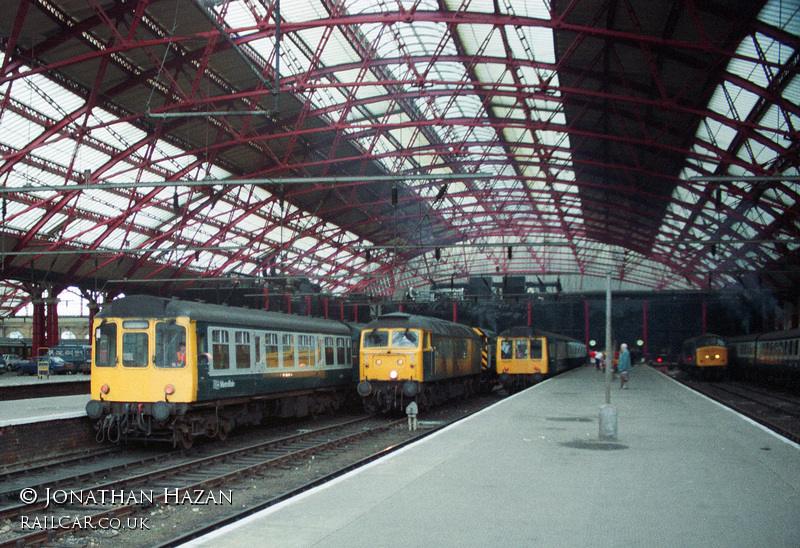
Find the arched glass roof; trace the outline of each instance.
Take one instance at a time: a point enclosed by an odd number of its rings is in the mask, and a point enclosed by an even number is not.
[[[266,284],[288,277],[306,277],[328,292],[382,295],[475,276],[517,276],[557,282],[566,291],[602,290],[609,270],[618,289],[719,289],[766,284],[789,300],[798,298],[798,167],[800,6],[797,1],[734,1],[720,7],[671,2],[641,4],[591,1],[471,0],[294,0],[280,5],[268,0],[143,0],[134,4],[97,0],[87,9],[67,0],[7,0],[0,49],[0,177],[3,217],[0,239],[6,314],[25,303],[33,286],[75,286],[88,293],[179,292],[232,279],[257,279]]]

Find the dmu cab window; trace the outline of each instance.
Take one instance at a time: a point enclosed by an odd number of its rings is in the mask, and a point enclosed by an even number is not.
[[[104,323],[96,330],[95,339],[95,366],[100,367],[115,367],[117,364],[117,324],[111,323]]]
[[[186,331],[184,327],[171,322],[157,322],[155,332],[155,347],[154,362],[157,367],[184,367],[185,363],[186,349],[185,345],[186,339]]]
[[[528,339],[524,339],[520,340],[515,340],[515,359],[528,359]]]
[[[386,330],[373,330],[364,332],[363,339],[363,348],[372,348],[387,347],[389,344],[389,332]]]
[[[144,332],[124,332],[122,340],[122,348],[123,366],[128,367],[148,367],[149,334]]]
[[[513,359],[512,342],[509,340],[502,340],[500,344],[501,354],[501,359]]]
[[[543,355],[543,350],[542,352],[543,347],[541,339],[534,339],[530,341],[530,359],[542,359]]]

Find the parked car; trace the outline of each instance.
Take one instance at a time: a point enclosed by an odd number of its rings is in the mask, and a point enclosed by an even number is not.
[[[15,370],[15,364],[24,361],[16,354],[2,354],[2,360],[4,371],[11,372]]]
[[[18,375],[38,375],[38,362],[35,358],[34,360],[23,361],[12,364]],[[49,360],[49,375],[53,375],[63,373],[65,362],[62,358],[54,356],[41,357]]]

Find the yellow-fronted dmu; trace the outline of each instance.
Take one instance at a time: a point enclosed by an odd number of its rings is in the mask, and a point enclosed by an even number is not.
[[[114,441],[129,439],[166,440],[188,448],[197,436],[224,438],[235,425],[258,424],[267,417],[302,416],[336,410],[353,391],[357,380],[357,358],[352,351],[360,330],[339,321],[145,296],[129,296],[106,304],[94,319],[91,398],[86,407],[87,413],[95,422],[99,438]]]
[[[511,328],[500,333],[497,338],[497,355],[496,364],[499,381],[509,394],[539,382],[545,378],[584,364],[586,360],[586,348],[584,343],[569,337],[529,327],[520,326]]]

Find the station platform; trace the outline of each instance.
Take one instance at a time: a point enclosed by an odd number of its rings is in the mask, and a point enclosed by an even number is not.
[[[87,417],[85,408],[90,396],[86,395],[59,396],[18,400],[0,401],[0,428],[38,422],[72,418]]]
[[[7,372],[0,375],[0,387],[9,386],[36,385],[46,383],[66,383],[85,382],[90,380],[90,376],[82,374],[69,374],[45,376],[40,378],[36,375],[18,375],[14,372]]]
[[[617,441],[599,441],[599,410],[605,403],[605,374],[588,367],[570,371],[519,393],[479,413],[345,476],[184,545],[237,547],[243,545],[353,547],[493,546],[596,547],[644,546],[693,547],[800,546],[800,446],[686,388],[654,369],[639,364],[632,370],[629,390],[612,383],[611,405],[617,409]]]

